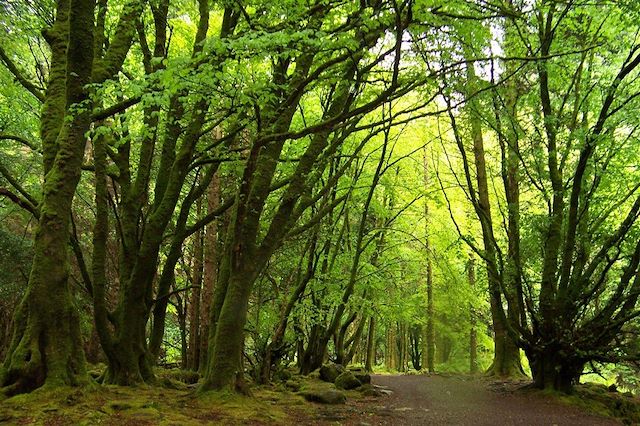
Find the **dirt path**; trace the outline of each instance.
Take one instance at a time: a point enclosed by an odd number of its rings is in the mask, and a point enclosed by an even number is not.
[[[565,405],[539,394],[522,391],[516,391],[484,381],[474,380],[459,377],[425,376],[373,376],[373,384],[383,386],[394,392],[390,395],[366,401],[350,403],[347,407],[340,409],[327,409],[323,414],[318,424],[372,425],[489,425],[493,426],[520,425],[572,426],[619,425],[616,421],[587,414],[576,408]]]

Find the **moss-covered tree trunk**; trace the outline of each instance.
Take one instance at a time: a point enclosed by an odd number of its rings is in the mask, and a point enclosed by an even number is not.
[[[65,111],[73,118],[57,124],[60,128],[54,147],[47,146],[46,151],[55,154],[45,178],[38,227],[36,231],[33,261],[27,291],[16,313],[13,337],[6,359],[0,371],[0,386],[6,394],[27,392],[43,385],[77,385],[87,380],[80,330],[79,317],[68,282],[69,274],[68,243],[72,202],[79,179],[86,140],[85,136],[90,124],[90,111],[75,109],[75,105],[86,100],[88,96],[84,86],[90,82],[93,62],[93,30],[95,2],[91,0],[59,1],[57,30],[63,32],[68,28],[68,43],[66,53],[66,70]],[[60,58],[56,58],[56,63],[61,63]],[[57,56],[63,52],[53,52]]]
[[[209,338],[209,321],[211,314],[211,306],[218,275],[219,252],[218,245],[218,224],[216,220],[206,226],[204,237],[203,285],[201,293],[201,329],[199,371],[203,374],[207,361],[207,355]],[[220,179],[217,173],[212,179],[207,192],[207,213],[210,214],[219,208],[220,202]],[[221,132],[217,132],[219,140],[222,136]]]
[[[360,80],[354,78],[357,74],[359,61],[384,33],[384,25],[358,33],[359,51],[338,60],[332,59],[322,64],[315,48],[304,49],[293,61],[274,61],[272,76],[275,88],[272,99],[261,114],[261,125],[248,155],[236,200],[235,213],[227,232],[225,256],[215,294],[211,324],[208,366],[202,391],[233,388],[242,372],[238,361],[242,352],[242,339],[249,296],[256,277],[302,215],[321,198],[324,192],[332,189],[346,168],[322,185],[318,197],[314,199],[313,191],[318,185],[330,159],[342,145],[344,135],[331,138],[336,128],[347,119],[355,99],[352,95],[354,88],[359,88]],[[325,67],[338,69],[340,77],[332,90],[322,117],[324,125],[310,132],[311,138],[295,169],[288,177],[286,188],[281,195],[265,232],[260,232],[260,222],[281,155],[294,115],[303,96],[312,82],[318,78]],[[353,271],[339,307],[327,331],[331,336],[338,329],[347,302],[353,291],[357,271]],[[306,29],[314,31],[322,27],[331,9],[321,6],[314,10],[306,24]],[[397,87],[395,83],[380,96],[358,109],[371,111],[380,106]],[[401,42],[398,38],[397,47],[399,52]],[[352,160],[346,162],[348,168]]]
[[[327,355],[326,330],[322,325],[314,325],[312,327],[307,346],[300,357],[300,370],[301,374],[306,375],[320,367]]]
[[[132,385],[144,382],[152,382],[155,376],[152,369],[153,361],[148,350],[146,339],[146,327],[148,310],[145,304],[140,304],[127,303],[118,315],[118,332],[113,340],[112,355],[108,360],[108,368],[104,379],[105,383],[124,385]],[[139,300],[141,299],[132,297],[131,300]]]
[[[195,234],[193,262],[192,283],[193,288],[190,297],[188,307],[189,329],[189,340],[186,367],[193,370],[198,370],[200,357],[199,353],[201,346],[200,342],[201,336],[201,329],[200,325],[201,311],[200,303],[203,272],[203,252],[202,231]],[[201,210],[201,200],[197,201],[197,215],[200,216]]]
[[[472,303],[469,307],[470,323],[469,352],[469,358],[470,362],[469,369],[470,374],[476,374],[478,371],[477,346],[477,313]],[[475,272],[475,258],[471,254],[467,266],[467,280],[472,292],[476,291],[475,290],[476,279]]]
[[[230,388],[232,390],[241,389],[242,373],[240,359],[244,341],[244,335],[242,328],[246,321],[249,297],[251,290],[251,286],[245,283],[254,283],[258,272],[250,267],[232,271],[229,277],[225,299],[216,326],[215,338],[209,361],[211,366],[202,389],[206,390]]]
[[[361,343],[362,334],[364,330],[367,321],[365,316],[363,315],[360,319],[357,326],[355,330],[348,340],[346,345],[349,349],[346,354],[344,361],[344,365],[349,365],[355,359],[360,347]]]
[[[518,321],[517,315],[513,318],[515,310],[512,299],[506,298],[509,307],[506,315],[502,306],[503,300],[501,284],[503,278],[497,262],[497,244],[495,239],[489,192],[489,184],[485,156],[484,139],[481,119],[479,114],[481,107],[476,95],[479,85],[473,66],[467,66],[467,80],[466,95],[469,99],[466,108],[469,114],[470,128],[470,135],[473,145],[473,155],[475,163],[477,192],[473,197],[474,207],[480,223],[482,231],[484,255],[487,271],[490,303],[494,335],[494,358],[487,375],[510,376],[523,374],[520,358],[520,350],[516,345],[513,338],[508,332],[507,320]],[[466,166],[467,180],[470,190],[473,190],[471,177]],[[471,58],[471,53],[467,50],[464,55]],[[464,151],[464,147],[459,143],[460,149]]]
[[[535,352],[528,353],[535,388],[543,389],[551,389],[570,394],[574,389],[574,385],[577,384],[582,373],[585,362],[581,360],[569,359],[566,355],[571,353],[571,349],[567,348],[563,349],[555,345],[551,345],[543,350],[536,349]]]
[[[376,347],[375,342],[375,317],[373,314],[370,318],[367,339],[367,343],[365,363],[365,370],[368,372],[372,372],[375,365],[375,351]]]
[[[318,232],[316,228],[306,249],[298,267],[297,280],[297,284],[295,289],[290,296],[281,314],[275,330],[265,351],[265,354],[260,367],[260,371],[258,381],[263,384],[269,383],[271,377],[271,370],[280,360],[283,355],[282,352],[283,343],[290,315],[295,305],[305,291],[308,284],[314,275],[316,265],[315,258],[315,254],[318,237]],[[308,257],[306,269],[304,275],[301,270],[304,257],[308,252]]]
[[[240,360],[242,354],[249,296],[258,274],[285,236],[288,229],[305,210],[296,209],[301,195],[307,189],[307,177],[315,165],[315,161],[326,146],[328,134],[324,133],[315,137],[301,159],[261,245],[257,240],[260,226],[260,220],[285,140],[279,137],[267,142],[269,136],[288,130],[302,92],[299,91],[292,102],[281,106],[273,105],[270,113],[266,115],[269,122],[268,131],[257,136],[248,155],[232,219],[226,234],[225,254],[216,288],[210,321],[208,359],[202,391],[228,389],[235,390],[243,388]],[[305,52],[298,59],[293,77],[286,77],[289,63],[280,63],[274,67],[274,80],[281,84],[288,82],[294,87],[303,82],[313,62],[314,52]],[[281,92],[277,95],[281,97],[285,94]],[[320,24],[314,20],[314,25]]]

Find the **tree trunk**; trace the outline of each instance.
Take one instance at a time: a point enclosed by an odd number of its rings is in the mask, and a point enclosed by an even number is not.
[[[166,127],[159,167],[161,171],[156,178],[154,201],[147,215],[142,215],[148,188],[155,141],[142,145],[140,167],[133,186],[128,174],[129,162],[128,152],[120,169],[122,196],[120,220],[121,236],[120,295],[115,312],[111,315],[113,330],[105,329],[102,334],[114,336],[102,342],[107,348],[109,365],[103,381],[112,384],[131,385],[143,382],[149,383],[155,380],[152,367],[155,352],[163,336],[166,301],[164,289],[158,292],[158,299],[154,300],[154,285],[161,245],[164,241],[164,233],[174,214],[176,206],[182,195],[183,184],[189,172],[195,146],[198,141],[208,107],[207,100],[199,100],[192,108],[193,112],[187,125],[183,130],[177,124],[186,113],[177,95],[170,101],[171,107],[169,114],[175,125]],[[198,51],[208,26],[209,12],[201,7],[194,52]],[[152,335],[153,352],[148,348],[146,330],[150,312],[154,308],[154,329]],[[126,22],[134,28],[126,32],[129,39],[133,37],[137,16],[133,15]],[[168,280],[161,281],[165,284],[173,281],[173,271],[167,271]],[[142,2],[133,2],[138,7],[142,13]],[[140,221],[144,221],[144,232],[140,232]],[[163,33],[165,27],[161,25],[158,29]],[[202,7],[207,2],[199,2]],[[124,187],[129,189],[125,195]]]
[[[560,355],[564,351],[560,348],[554,347],[547,347],[545,350],[537,351],[529,356],[534,383],[534,386],[540,389],[551,389],[569,394],[573,393],[573,386],[578,383],[584,366],[584,362],[568,360]]]
[[[72,112],[72,106],[88,99],[84,86],[90,82],[93,62],[93,30],[95,2],[90,0],[59,1],[56,22],[54,26],[58,36],[69,33],[66,55],[66,111],[73,119],[57,124],[61,127],[54,146],[44,147],[55,151],[55,157],[45,178],[39,221],[34,244],[34,257],[26,293],[15,315],[13,337],[5,360],[0,372],[0,389],[7,395],[30,391],[43,385],[77,385],[87,381],[80,329],[79,317],[68,282],[69,273],[68,246],[72,202],[79,179],[86,142],[85,134],[90,126],[90,108]],[[51,52],[60,56],[63,52]]]
[[[176,308],[177,314],[180,333],[181,351],[181,367],[185,369],[189,368],[188,364],[189,360],[189,350],[187,336],[187,318],[188,314],[187,310],[187,306],[184,306],[182,298],[177,295],[177,299]]]
[[[490,376],[511,377],[521,376],[524,374],[521,363],[520,356],[520,350],[515,344],[512,339],[508,334],[506,328],[499,319],[494,317],[494,357],[491,365],[485,374]],[[492,299],[492,304],[494,303]],[[495,307],[492,311],[496,309]]]
[[[193,370],[198,370],[199,366],[201,342],[201,314],[200,304],[201,296],[201,289],[203,278],[203,249],[202,232],[198,231],[194,236],[194,241],[193,280],[192,285],[193,287],[188,307],[189,329],[189,340],[186,367]],[[201,197],[197,202],[197,217],[200,217],[202,206]]]
[[[219,261],[218,248],[218,223],[217,220],[206,226],[204,238],[204,259],[203,282],[201,294],[201,319],[200,333],[201,337],[200,342],[201,347],[199,351],[200,355],[199,368],[200,372],[204,374],[204,368],[207,364],[208,340],[212,301],[214,293],[214,288],[218,278],[218,265]],[[220,178],[217,172],[213,178],[210,184],[207,195],[207,213],[209,214],[218,209],[220,205]],[[222,133],[218,130],[216,130],[218,140],[222,137]]]
[[[430,258],[428,258],[427,273],[427,326],[426,335],[427,341],[426,345],[427,353],[427,364],[426,366],[429,373],[435,372],[435,365],[434,361],[435,357],[435,333],[434,318],[435,314],[434,310],[433,293],[432,264]]]
[[[325,328],[319,325],[314,325],[310,334],[308,344],[306,349],[303,353],[301,360],[301,366],[300,371],[302,375],[307,375],[321,366],[326,355],[326,351],[327,345],[325,339],[326,332]]]
[[[354,333],[349,339],[346,346],[350,346],[350,347],[345,357],[345,365],[349,365],[355,357],[361,342],[362,333],[364,329],[366,322],[366,317],[362,316]]]
[[[375,364],[375,315],[371,315],[369,322],[369,327],[368,332],[366,353],[365,368],[366,372],[372,372]]]
[[[146,382],[153,382],[155,378],[152,367],[153,363],[146,342],[146,327],[148,311],[144,304],[127,303],[116,321],[120,326],[113,342],[107,370],[104,379],[104,383],[128,386]]]
[[[477,322],[476,313],[472,303],[469,308],[470,316],[470,333],[469,344],[470,374],[476,374],[478,370],[477,349]],[[475,291],[475,260],[472,254],[470,257],[467,268],[468,282],[472,291]]]
[[[392,370],[396,369],[397,359],[397,346],[395,328],[395,324],[391,324],[387,326],[387,341],[385,359],[385,363],[388,370]]]
[[[491,311],[494,331],[494,360],[486,374],[502,376],[522,375],[523,371],[520,360],[520,351],[507,331],[507,319],[502,304],[502,291],[500,283],[501,278],[496,259],[496,242],[494,234],[485,157],[482,123],[479,115],[480,107],[477,97],[472,97],[466,106],[470,114],[471,134],[476,171],[477,197],[474,206],[482,227],[482,231],[488,279]],[[467,69],[467,96],[472,96],[478,88],[478,80],[471,64]],[[506,298],[509,305],[508,313],[514,313],[514,306],[510,303],[512,299]],[[517,315],[513,320],[518,321]],[[465,52],[468,57],[469,52]]]
[[[429,236],[430,232],[429,217],[430,219],[428,200],[425,196],[424,210],[425,216],[425,245],[426,267],[427,312],[427,320],[425,337],[426,341],[425,348],[426,352],[424,357],[426,362],[423,364],[427,369],[430,374],[435,371],[434,361],[435,355],[435,327],[434,322],[435,312],[433,296],[433,275],[432,256]],[[423,154],[423,172],[424,190],[427,191],[429,184],[428,164],[427,151],[425,146]]]
[[[208,372],[201,388],[202,391],[213,390],[218,390],[231,387],[230,391],[235,391],[238,385],[238,377],[242,375],[240,363],[244,339],[243,327],[246,321],[249,298],[252,286],[246,284],[255,282],[257,271],[249,269],[245,270],[240,269],[231,272],[223,305],[216,325],[215,342],[226,342],[222,344],[214,344],[209,361],[211,368]]]
[[[336,354],[336,364],[346,365],[346,344],[345,340],[347,333],[348,329],[351,325],[357,318],[357,312],[353,312],[345,321],[337,332],[335,336],[336,336],[334,343]]]
[[[290,296],[281,314],[276,328],[266,348],[264,357],[260,368],[259,381],[262,384],[270,383],[272,367],[277,364],[282,356],[282,345],[285,335],[290,315],[295,305],[302,295],[307,287],[315,272],[315,254],[318,236],[317,229],[313,234],[307,249],[300,262],[304,261],[304,256],[308,251],[308,259],[305,273],[303,275],[301,270],[302,264],[298,264],[297,285],[294,291]]]

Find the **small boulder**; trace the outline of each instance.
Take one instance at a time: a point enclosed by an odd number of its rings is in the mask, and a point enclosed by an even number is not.
[[[336,388],[342,389],[349,390],[357,388],[361,386],[362,384],[356,377],[354,374],[349,371],[345,371],[338,376],[335,381]]]
[[[370,384],[371,382],[371,375],[365,372],[354,372],[354,375],[359,382],[363,384]]]
[[[168,377],[163,377],[158,380],[158,384],[163,387],[168,389],[179,390],[186,390],[189,386],[183,382],[178,381],[172,379]]]
[[[326,382],[334,383],[338,376],[346,370],[342,365],[338,364],[326,364],[321,367],[319,371],[320,379]]]
[[[285,382],[291,379],[293,377],[292,376],[291,372],[285,369],[279,369],[274,375],[275,379],[280,381]]]
[[[285,383],[285,387],[288,389],[293,391],[296,392],[300,390],[302,386],[300,382],[293,380],[287,380]]]
[[[319,390],[317,391],[309,390],[302,393],[302,395],[307,401],[320,403],[325,404],[342,404],[346,403],[346,396],[342,392],[335,390]]]
[[[349,370],[353,373],[356,378],[363,384],[367,384],[371,383],[371,377],[370,375],[365,369],[361,368],[350,368]]]
[[[368,384],[364,384],[357,389],[363,396],[372,397],[378,397],[382,396],[382,393],[373,386],[374,385]]]

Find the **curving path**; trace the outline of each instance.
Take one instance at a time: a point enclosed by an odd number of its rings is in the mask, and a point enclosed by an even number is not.
[[[483,425],[498,426],[516,425],[575,426],[595,426],[620,425],[617,421],[588,414],[575,407],[568,406],[537,393],[522,391],[513,392],[513,385],[456,377],[414,375],[406,376],[373,376],[372,383],[390,389],[393,393],[382,397],[353,403],[339,410],[324,412],[325,417],[317,424],[372,425],[468,425],[479,426]]]

